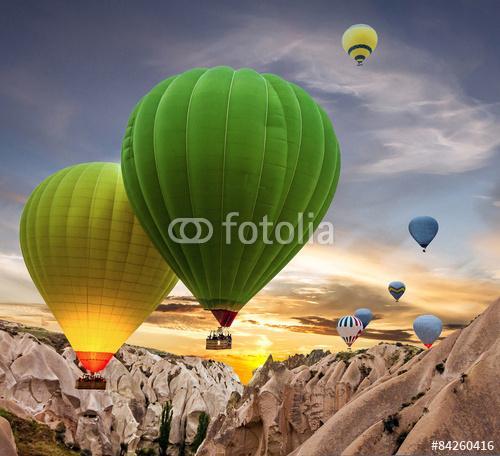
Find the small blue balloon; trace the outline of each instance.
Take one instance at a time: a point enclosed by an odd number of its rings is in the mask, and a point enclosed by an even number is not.
[[[406,290],[406,287],[404,283],[399,281],[394,281],[390,283],[389,282],[388,289],[389,293],[394,297],[397,302],[402,297]]]
[[[423,249],[424,253],[426,248],[431,242],[437,234],[439,227],[438,223],[433,217],[427,216],[420,216],[412,219],[409,224],[409,231],[411,235],[415,240]]]
[[[363,326],[365,329],[373,318],[373,315],[370,309],[366,308],[360,308],[355,311],[354,316],[356,316],[362,322]]]
[[[413,323],[413,327],[416,334],[423,344],[428,348],[430,348],[435,340],[440,336],[442,329],[442,321],[437,317],[433,315],[423,315],[416,318]]]

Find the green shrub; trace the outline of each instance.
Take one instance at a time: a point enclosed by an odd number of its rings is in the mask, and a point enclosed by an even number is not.
[[[66,443],[65,442],[66,425],[62,422],[59,422],[56,427],[55,431],[55,435],[56,441],[62,444]]]
[[[400,355],[400,353],[401,352],[397,351],[393,353],[389,359],[391,366],[395,364],[399,361]]]
[[[384,430],[385,432],[389,433],[393,433],[395,428],[399,426],[399,414],[389,415],[386,419],[383,420]]]
[[[366,364],[361,364],[361,366],[359,366],[359,370],[363,379],[369,376],[369,375],[372,370],[372,368],[365,365]]]
[[[159,456],[166,456],[169,442],[169,437],[173,412],[172,406],[170,400],[164,404],[160,420],[159,437],[158,441],[160,449]]]
[[[142,448],[135,454],[138,456],[156,456],[156,451],[152,448]]]
[[[411,398],[411,401],[414,402],[415,402],[419,399],[425,395],[425,392],[419,392],[419,393]]]
[[[57,436],[57,431],[52,430],[46,425],[30,419],[23,419],[3,409],[0,409],[0,415],[9,421],[15,440],[19,456],[33,456],[37,455],[50,456],[78,456],[78,453],[62,444]],[[62,430],[62,426],[58,426],[59,430]]]

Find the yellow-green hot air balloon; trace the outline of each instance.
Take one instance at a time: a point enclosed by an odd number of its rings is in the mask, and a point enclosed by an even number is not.
[[[63,330],[81,362],[88,371],[95,373],[104,368],[113,355],[177,282],[177,278],[152,243],[133,213],[124,188],[119,163],[88,163],[65,168],[45,179],[33,192],[27,202],[21,218],[20,239],[23,256],[33,281]]]
[[[298,233],[300,214],[317,226],[330,206],[340,173],[340,154],[337,139],[327,114],[303,89],[273,74],[260,74],[251,69],[234,70],[228,67],[197,68],[169,78],[160,83],[141,99],[131,114],[122,147],[122,169],[127,193],[137,216],[166,260],[206,310],[211,310],[223,328],[230,326],[238,311],[291,260],[309,238],[307,233],[303,242],[297,236],[289,243],[279,242],[276,232],[280,222],[288,223]],[[271,226],[266,239],[259,224],[266,217]],[[195,242],[181,241],[183,231],[191,241],[195,232]],[[259,231],[255,237],[255,225]]]
[[[348,28],[344,33],[342,39],[342,45],[346,53],[355,60],[359,66],[362,65],[365,60],[376,48],[378,40],[377,32],[373,28],[368,25],[362,24],[356,24]]]

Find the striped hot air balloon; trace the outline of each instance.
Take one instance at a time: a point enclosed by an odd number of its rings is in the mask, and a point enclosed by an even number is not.
[[[347,345],[349,350],[351,349],[351,345],[356,341],[363,329],[363,324],[360,319],[355,316],[350,315],[348,316],[344,316],[340,318],[337,324],[337,331]]]
[[[371,27],[365,24],[356,24],[348,28],[344,33],[342,39],[342,45],[346,53],[357,62],[358,66],[361,66],[365,60],[376,48],[378,40],[377,32]]]

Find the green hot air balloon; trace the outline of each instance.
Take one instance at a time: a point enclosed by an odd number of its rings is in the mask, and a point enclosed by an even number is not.
[[[115,163],[86,163],[68,167],[48,177],[33,191],[23,211],[20,227],[20,243],[27,268],[36,286],[59,323],[81,362],[88,371],[94,373],[103,369],[118,349],[176,284],[177,278],[152,243],[134,214],[124,189],[120,165]]]
[[[122,147],[122,168],[126,190],[139,220],[168,263],[205,309],[212,311],[222,327],[229,327],[238,311],[290,261],[306,242],[310,233],[303,239],[296,235],[291,242],[282,242],[284,229],[278,238],[277,229],[281,222],[288,222],[288,233],[298,233],[300,214],[316,228],[330,206],[340,174],[340,157],[339,146],[331,122],[323,109],[301,88],[273,74],[260,74],[251,69],[234,70],[228,67],[197,68],[169,78],[160,83],[141,99],[131,114]],[[257,239],[252,239],[253,229],[250,225],[259,227],[264,219],[273,226],[267,240],[260,230]],[[180,242],[183,233],[195,234],[196,242]],[[194,217],[199,222],[181,222]],[[228,219],[239,226],[228,226]]]

